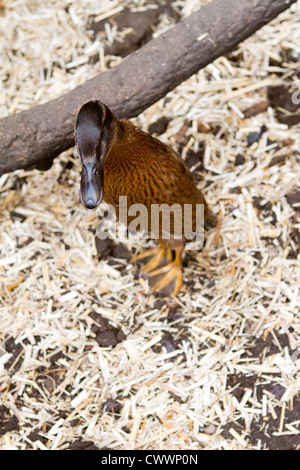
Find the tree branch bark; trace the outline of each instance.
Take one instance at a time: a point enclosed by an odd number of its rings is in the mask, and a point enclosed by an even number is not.
[[[54,100],[0,120],[0,175],[17,169],[35,167],[41,170],[45,170],[51,167],[53,159],[63,151],[74,145],[73,129],[78,110],[86,101],[98,99],[106,103],[119,118],[132,118],[164,96],[182,82],[202,68],[216,59],[232,50],[240,43],[298,0],[214,0],[174,26],[171,30],[148,43],[125,59],[117,66],[86,82],[72,91]]]

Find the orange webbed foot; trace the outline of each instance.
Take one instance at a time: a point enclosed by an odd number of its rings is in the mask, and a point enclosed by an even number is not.
[[[160,269],[156,270],[148,274],[150,278],[150,285],[152,284],[151,277],[155,277],[161,274],[165,274],[151,287],[151,293],[156,292],[166,295],[174,296],[178,295],[181,289],[183,283],[183,279],[182,266],[178,266],[173,262]]]
[[[183,284],[182,263],[181,254],[182,256],[183,246],[175,247],[175,257],[174,261],[171,248],[160,242],[160,246],[146,251],[132,258],[131,262],[142,264],[141,273],[143,275],[149,279],[150,289],[150,294],[156,292],[168,296],[177,296],[180,291]]]
[[[170,249],[161,244],[161,246],[148,250],[132,258],[131,261],[133,263],[137,263],[142,265],[141,272],[142,274],[146,274],[160,267],[164,266],[172,261],[172,253]]]
[[[175,249],[175,257],[174,261],[170,260],[168,263],[163,266],[153,270],[152,270],[146,274],[149,279],[150,285],[150,289],[151,293],[156,292],[164,295],[171,296],[177,296],[179,293],[183,284],[182,261],[181,256],[183,247],[179,247]]]

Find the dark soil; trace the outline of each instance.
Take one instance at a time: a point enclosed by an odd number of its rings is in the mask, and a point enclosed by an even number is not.
[[[164,116],[160,118],[155,122],[154,122],[148,127],[148,131],[151,135],[158,136],[164,133],[166,130],[168,126],[169,121],[171,120]]]
[[[299,94],[296,88],[291,85],[286,85],[272,86],[268,88],[268,98],[271,106],[275,108],[276,112],[276,116],[279,122],[286,124],[289,126],[293,126],[300,123],[300,111]]]
[[[287,202],[291,205],[293,209],[300,212],[300,190],[296,190],[290,193],[286,196]]]
[[[10,413],[10,410],[4,406],[0,406],[0,436],[1,436],[7,432],[16,431],[20,430],[19,429],[18,419]]]
[[[76,441],[75,441],[70,445],[69,450],[101,450],[91,441],[85,441],[80,439]]]
[[[94,323],[92,327],[92,331],[95,336],[95,340],[100,347],[116,346],[117,344],[125,339],[124,333],[120,330],[112,326],[107,319],[103,317],[95,312],[90,313],[90,318],[92,318]]]
[[[299,441],[299,434],[288,434],[276,435],[279,429],[281,416],[280,409],[276,409],[277,418],[274,418],[270,415],[265,417],[261,416],[258,420],[251,423],[251,428],[246,438],[252,446],[257,446],[259,441],[260,441],[262,449],[271,450],[298,450],[300,442]],[[294,398],[292,410],[287,407],[285,411],[285,417],[284,424],[299,422],[300,416],[300,397],[298,396]],[[229,431],[232,428],[241,434],[244,429],[244,420],[240,420],[236,421],[230,422],[225,425],[222,433],[225,438],[231,440],[232,436]],[[246,387],[245,384],[250,382],[246,378],[244,385],[245,389],[250,387]],[[283,426],[283,432],[288,431],[288,429]]]
[[[262,444],[262,448],[265,448],[269,450],[296,450],[299,446],[300,440],[298,435],[281,435],[277,436],[272,434],[278,432],[280,421],[280,413],[277,413],[277,418],[275,419],[269,415],[266,417],[261,417],[258,421],[254,421],[251,426],[251,432],[249,438],[251,445],[257,445],[258,440],[261,440]],[[285,409],[285,424],[297,421],[299,422],[300,416],[300,397],[298,396],[294,398],[293,409]],[[284,426],[283,431],[287,430]]]
[[[259,419],[253,420],[246,438],[252,446],[257,446],[260,441],[262,449],[275,450],[294,450],[299,447],[300,440],[298,434],[290,434],[276,435],[279,429],[281,416],[281,403],[275,410],[277,417],[273,417],[270,413],[266,416],[258,415]],[[260,402],[265,391],[271,392],[279,403],[285,391],[284,387],[274,379],[267,383],[259,375],[255,374],[249,375],[237,374],[228,377],[228,387],[235,387],[232,393],[240,402],[247,388],[253,390],[253,395],[258,402]],[[270,333],[266,339],[255,339],[253,346],[247,349],[246,355],[253,358],[266,357],[278,353],[279,348]],[[287,431],[286,424],[297,422],[294,426],[299,428],[300,410],[300,397],[296,396],[293,401],[292,407],[289,403],[285,411],[283,432]],[[227,439],[233,439],[229,431],[232,428],[241,434],[245,431],[245,421],[240,419],[240,420],[228,422],[224,427],[222,434]],[[282,348],[289,347],[289,342],[287,334],[278,334],[277,339]]]
[[[109,238],[102,240],[97,237],[95,240],[96,244],[97,254],[99,258],[104,259],[112,257],[119,259],[123,259],[130,260],[132,257],[132,253],[128,250],[126,246],[121,243],[117,244],[111,239]]]
[[[106,45],[105,50],[106,55],[111,55],[125,57],[131,53],[138,49],[152,39],[153,32],[158,24],[162,14],[166,14],[176,22],[180,20],[180,12],[172,6],[172,1],[168,0],[162,1],[157,1],[153,0],[145,3],[145,5],[157,5],[157,8],[149,8],[144,11],[131,11],[130,8],[125,8],[121,12],[114,15],[99,22],[95,22],[94,18],[90,18],[88,29],[92,30],[94,37],[98,35],[105,37],[105,23],[109,23],[111,26],[116,25],[119,32],[128,30],[122,42],[116,40],[111,44]],[[98,55],[91,59],[97,61]]]
[[[6,339],[5,345],[5,349],[7,352],[12,354],[11,358],[6,362],[5,367],[9,372],[12,375],[18,371],[21,366],[23,359],[22,354],[23,348],[21,344],[16,344],[14,339],[13,337]]]

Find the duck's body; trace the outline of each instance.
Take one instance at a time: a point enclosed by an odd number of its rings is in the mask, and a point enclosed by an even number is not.
[[[166,204],[170,206],[177,203],[181,206],[188,204],[206,204],[204,197],[196,186],[192,175],[182,158],[168,146],[135,126],[131,122],[124,120],[118,121],[122,133],[122,137],[116,146],[114,145],[106,159],[104,169],[104,186],[103,201],[117,206],[120,196],[127,196],[127,207],[136,204],[142,204],[147,207],[149,216],[151,213],[151,204]]]
[[[204,217],[208,217],[208,208],[204,197],[195,184],[193,177],[187,166],[180,156],[169,147],[147,133],[139,129],[127,120],[117,120],[108,108],[99,101],[86,103],[80,110],[77,121],[75,132],[77,148],[83,164],[83,171],[81,185],[81,199],[84,205],[89,208],[95,208],[102,200],[115,206],[118,215],[119,196],[127,196],[127,208],[135,204],[141,204],[147,208],[149,232],[155,232],[151,211],[153,204],[184,207],[188,204],[192,212],[193,230],[195,230],[197,204],[202,204],[204,209]],[[182,286],[182,269],[181,254],[186,240],[184,236],[175,235],[174,220],[175,215],[171,212],[170,225],[170,232],[166,235],[162,231],[160,222],[159,227],[159,233],[155,233],[155,237],[159,238],[160,248],[149,250],[144,254],[136,256],[134,260],[140,262],[147,261],[142,270],[144,274],[148,273],[151,278],[158,280],[153,287],[154,291],[177,294]],[[135,217],[127,217],[128,224]],[[175,260],[173,258],[171,249],[175,251]],[[97,123],[99,127],[99,136],[96,131]]]

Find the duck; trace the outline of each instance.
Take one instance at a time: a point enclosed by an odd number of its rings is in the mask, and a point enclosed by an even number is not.
[[[136,126],[128,119],[118,119],[108,106],[98,99],[84,103],[78,112],[74,132],[76,150],[81,162],[80,201],[89,211],[97,208],[102,201],[116,208],[116,216],[120,218],[120,197],[126,197],[127,207],[139,204],[146,208],[148,231],[157,242],[156,246],[134,256],[130,261],[141,265],[141,275],[149,279],[150,293],[158,293],[164,296],[177,296],[183,287],[183,250],[188,239],[186,233],[182,233],[182,226],[184,221],[183,208],[188,208],[188,214],[192,221],[190,233],[194,234],[198,215],[197,208],[200,207],[201,226],[212,219],[212,213],[202,192],[198,189],[193,176],[185,162],[171,147]],[[167,228],[163,227],[163,217],[159,211],[154,218],[151,209],[163,206],[165,208],[177,208],[179,216],[176,220],[176,210],[169,211],[169,225],[165,224]],[[127,225],[133,221],[133,215],[127,218]]]

